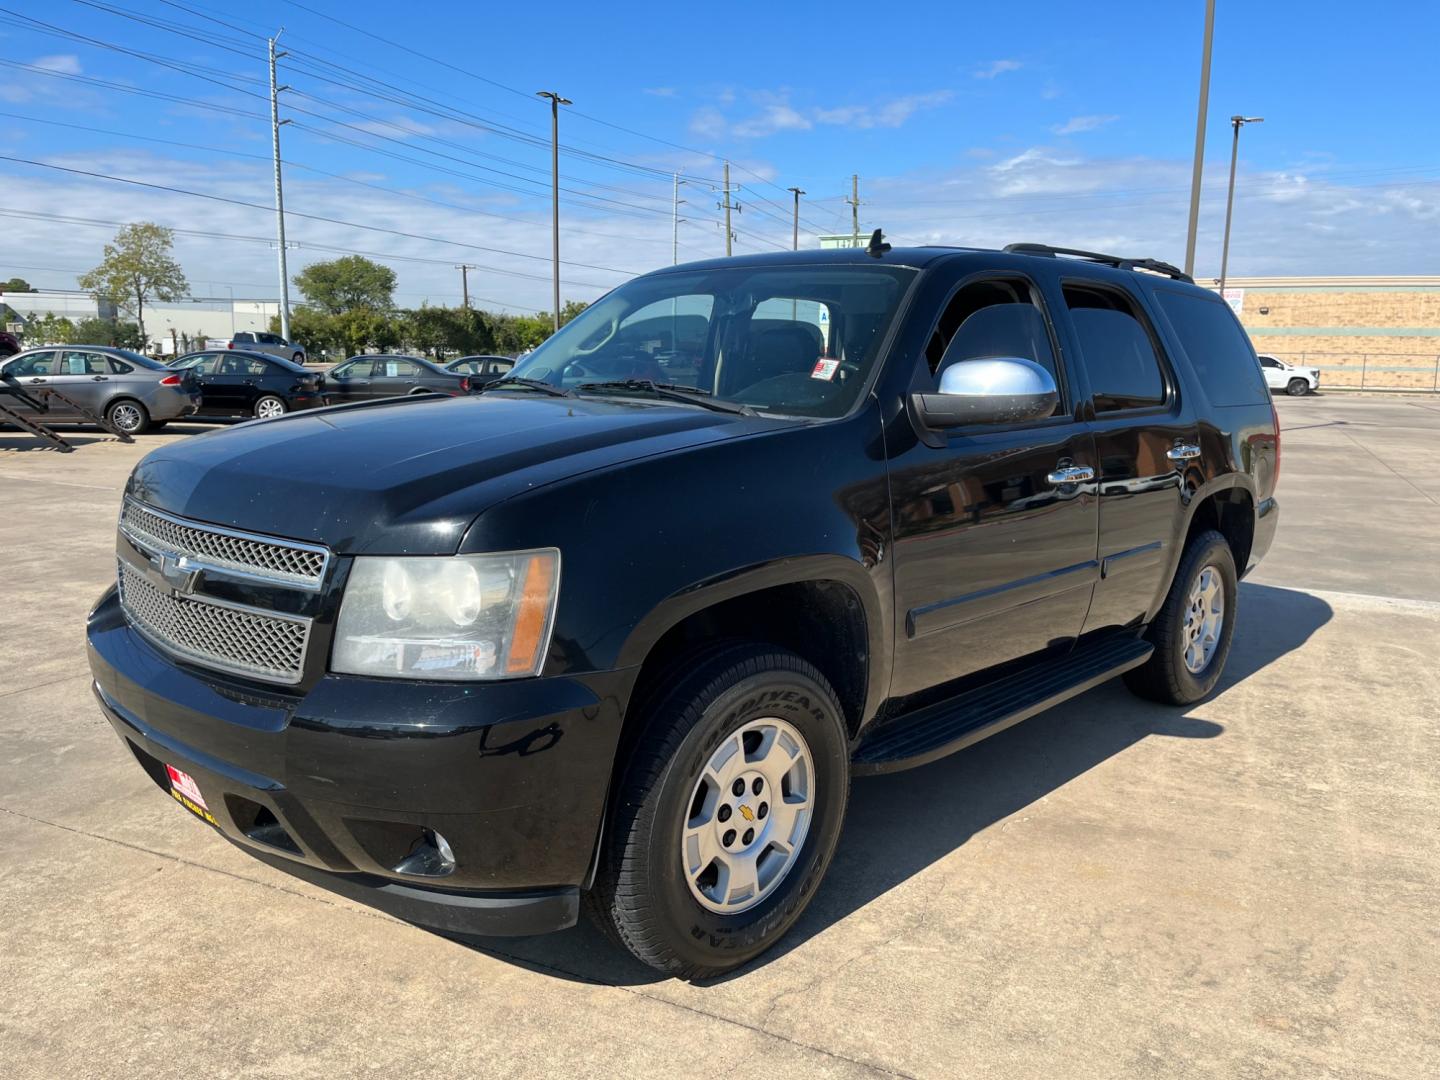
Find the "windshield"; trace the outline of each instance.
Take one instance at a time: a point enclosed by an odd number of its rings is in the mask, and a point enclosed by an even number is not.
[[[696,389],[705,394],[762,411],[813,417],[838,417],[848,411],[864,387],[901,300],[916,272],[910,268],[878,266],[738,268],[660,274],[633,280],[600,299],[515,366],[510,375],[582,392],[587,384],[636,380]]]

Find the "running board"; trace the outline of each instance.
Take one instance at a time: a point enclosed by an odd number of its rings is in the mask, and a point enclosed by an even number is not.
[[[1144,663],[1154,651],[1150,642],[1123,636],[1083,647],[1061,660],[1011,675],[966,693],[884,722],[865,735],[851,758],[854,775],[889,773],[923,765],[962,749]]]

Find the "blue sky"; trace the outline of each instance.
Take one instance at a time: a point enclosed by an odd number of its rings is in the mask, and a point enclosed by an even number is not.
[[[1182,261],[1204,3],[859,4],[624,7],[613,5],[413,5],[410,19],[394,3],[261,0],[240,7],[211,0],[1,0],[0,154],[212,195],[211,200],[0,159],[0,279],[15,272],[44,287],[74,287],[74,273],[94,265],[115,221],[154,220],[178,229],[177,249],[197,295],[274,296],[273,214],[271,189],[263,35],[285,25],[285,148],[292,269],[343,251],[365,251],[397,269],[401,304],[458,302],[460,261],[474,264],[472,294],[520,310],[548,307],[548,111],[532,92],[553,87],[576,101],[562,116],[565,296],[589,300],[627,275],[671,262],[670,172],[684,172],[680,260],[724,253],[717,201],[722,157],[735,162],[737,252],[789,247],[789,186],[803,187],[801,245],[849,226],[849,175],[861,174],[861,228],[882,226],[895,242],[995,245],[1031,239]],[[1440,128],[1434,86],[1440,7],[1432,3],[1258,4],[1219,0],[1197,274],[1217,273],[1232,112],[1266,117],[1242,134],[1231,274],[1408,274],[1440,272]]]

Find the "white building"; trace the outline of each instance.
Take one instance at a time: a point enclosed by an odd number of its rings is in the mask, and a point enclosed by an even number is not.
[[[181,338],[194,344],[209,339],[227,339],[242,330],[269,330],[271,319],[278,315],[280,305],[275,300],[201,297],[172,302],[147,304],[144,312],[146,333],[162,352],[169,352],[177,346],[184,348]],[[72,290],[40,290],[32,293],[0,293],[0,304],[9,309],[5,316],[6,323],[19,324],[17,330],[27,346],[50,343],[30,340],[25,334],[25,325],[50,313],[76,323],[91,318],[126,318],[110,303],[99,303],[90,294]]]

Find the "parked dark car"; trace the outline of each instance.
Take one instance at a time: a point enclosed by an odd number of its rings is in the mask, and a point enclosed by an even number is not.
[[[0,380],[25,392],[47,408],[40,411],[21,398],[6,395],[6,407],[43,422],[82,423],[90,420],[80,409],[104,418],[114,427],[132,435],[160,429],[166,422],[195,414],[201,402],[198,387],[190,373],[174,371],[150,357],[119,348],[82,345],[65,345],[28,350],[0,363]],[[64,396],[45,396],[46,389]]]
[[[471,388],[469,376],[448,371],[428,359],[414,356],[393,354],[356,355],[333,368],[325,375],[323,390],[327,403],[335,404],[361,400],[438,392],[453,395],[467,394]]]
[[[512,358],[487,355],[462,357],[446,365],[446,370],[451,372],[469,376],[472,386],[480,386],[509,374],[516,362]]]
[[[208,350],[185,355],[171,363],[172,369],[193,371],[202,395],[200,414],[214,416],[251,416],[259,418],[272,418],[291,411],[324,405],[321,389],[323,376],[291,361],[264,354],[235,350]]]
[[[569,927],[587,905],[643,962],[684,977],[712,976],[752,959],[787,931],[815,894],[840,838],[852,774],[908,769],[951,753],[1119,674],[1136,693],[1172,708],[1204,698],[1220,678],[1236,624],[1239,578],[1269,550],[1276,528],[1281,433],[1253,350],[1228,305],[1169,265],[1024,244],[1003,252],[883,246],[877,234],[869,249],[790,252],[682,265],[634,279],[594,303],[491,388],[458,400],[408,399],[298,414],[157,448],[130,477],[118,532],[119,578],[88,619],[89,657],[99,704],[142,767],[173,799],[268,864],[444,933],[529,934]],[[659,379],[599,374],[654,369]],[[682,316],[692,345],[674,347]]]
[[[14,334],[0,330],[0,358],[4,358],[15,354],[22,351],[22,346],[19,340]]]

